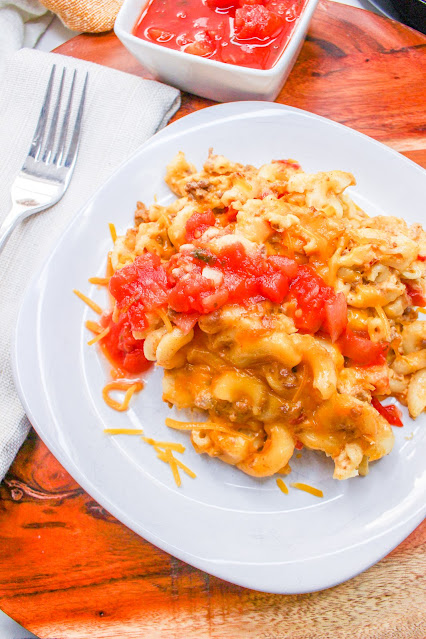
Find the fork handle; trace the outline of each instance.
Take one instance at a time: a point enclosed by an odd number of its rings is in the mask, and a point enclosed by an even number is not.
[[[4,220],[0,227],[0,253],[12,231],[17,225],[25,216],[28,209],[23,208],[22,206],[17,206],[15,203],[12,208]]]

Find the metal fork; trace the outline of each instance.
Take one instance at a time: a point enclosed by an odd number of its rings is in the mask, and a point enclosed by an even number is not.
[[[56,65],[53,65],[46,92],[44,101],[31,145],[24,163],[11,188],[12,208],[0,227],[0,252],[11,232],[19,222],[32,215],[50,207],[59,201],[68,187],[76,161],[79,145],[82,119],[84,107],[88,77],[87,72],[84,83],[74,125],[67,152],[66,150],[68,129],[72,107],[76,78],[76,71],[74,71],[72,81],[56,147],[55,146],[56,131],[60,114],[62,95],[66,71],[63,69],[57,98],[47,136],[45,136],[47,126]]]

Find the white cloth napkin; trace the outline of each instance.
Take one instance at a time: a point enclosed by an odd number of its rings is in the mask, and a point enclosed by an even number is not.
[[[10,187],[26,156],[35,128],[52,66],[55,62],[58,70],[63,66],[89,72],[88,90],[83,122],[81,143],[76,166],[69,188],[58,204],[20,224],[9,239],[0,257],[0,482],[4,476],[28,433],[29,425],[15,391],[11,372],[10,355],[11,340],[21,300],[27,283],[49,253],[65,226],[100,185],[144,142],[167,123],[180,106],[180,93],[174,88],[90,63],[51,53],[22,49],[8,58],[0,75],[0,224],[10,209]],[[85,76],[81,72],[77,89]],[[67,72],[69,81],[72,74]]]
[[[18,50],[23,47],[34,47],[40,37],[48,27],[53,18],[53,14],[50,12],[36,0],[0,0],[0,64],[7,54]]]

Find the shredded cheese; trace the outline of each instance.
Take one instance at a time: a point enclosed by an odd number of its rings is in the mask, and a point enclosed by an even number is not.
[[[113,243],[115,243],[117,239],[117,234],[115,226],[113,223],[109,223],[109,228],[111,236]]]
[[[85,323],[86,328],[92,332],[96,334],[100,333],[103,331],[103,327],[98,323],[91,320],[87,320]]]
[[[290,484],[292,487],[318,497],[322,498],[323,496],[323,491],[320,490],[309,485],[302,483],[296,482]]]
[[[114,273],[114,269],[112,265],[111,254],[111,252],[108,253],[108,254],[106,270],[106,277],[111,277]]]
[[[157,455],[159,459],[170,465],[176,485],[179,487],[181,486],[181,480],[176,461],[175,457],[170,449],[166,449],[164,452],[160,451]]]
[[[142,435],[144,431],[142,429],[138,429],[116,428],[106,428],[108,429],[104,429],[104,433],[111,435]]]
[[[223,432],[232,435],[241,437],[246,440],[251,441],[252,437],[248,436],[225,425],[214,422],[183,422],[175,420],[170,418],[166,418],[165,423],[168,427],[177,430],[215,430],[219,432]]]
[[[158,222],[160,222],[167,228],[169,227],[171,223],[170,219],[166,213],[165,214],[163,211],[158,220]]]
[[[110,327],[105,328],[101,333],[99,333],[93,338],[89,341],[87,343],[88,345],[92,345],[96,343],[105,337],[110,331]]]
[[[178,467],[182,469],[186,474],[192,478],[196,478],[196,474],[184,464],[179,460],[175,459],[175,461]]]
[[[173,442],[158,441],[148,437],[141,437],[145,442],[153,446],[154,449],[157,453],[157,458],[169,465],[172,471],[175,482],[179,488],[181,485],[181,480],[179,472],[179,468],[192,478],[196,478],[196,474],[180,461],[174,457],[173,452],[183,453],[185,451],[185,447],[181,444]]]
[[[85,295],[81,292],[79,290],[73,289],[73,292],[84,302],[94,311],[100,315],[102,315],[103,311],[99,305],[98,305]]]
[[[168,449],[181,453],[185,452],[185,447],[181,444],[174,442],[157,441],[151,438],[147,437],[143,437],[144,441],[154,447],[159,449],[163,448]]]
[[[107,286],[110,280],[110,277],[92,277],[88,279],[89,283],[101,286]]]
[[[143,388],[143,384],[140,382],[132,382],[116,380],[108,383],[103,389],[102,394],[104,401],[112,408],[120,412],[126,411],[128,409],[129,403],[134,393],[138,392]],[[123,401],[119,402],[113,399],[110,395],[111,391],[118,391],[125,391],[125,395]]]
[[[326,258],[326,254],[327,244],[326,240],[313,231],[305,227],[304,227],[302,232],[314,241],[317,245],[318,252],[324,261]]]
[[[308,376],[307,366],[303,364],[303,373],[301,382],[292,400],[292,403],[295,403],[297,401],[301,394],[303,389],[306,384]]]
[[[288,488],[284,481],[280,478],[278,478],[277,480],[276,478],[276,483],[279,488],[284,494],[288,494],[289,493]]]
[[[294,258],[295,252],[295,248],[292,237],[289,230],[287,230],[284,235],[285,237],[285,241],[289,250],[290,253],[290,257]]]
[[[173,329],[171,322],[164,309],[160,308],[159,308],[155,310],[155,311],[160,318],[161,318],[164,323],[166,327],[168,332],[171,332]]]
[[[382,307],[376,305],[375,310],[382,323],[384,333],[387,341],[389,342],[391,339],[391,330],[390,326],[389,321]]]
[[[329,261],[328,268],[328,276],[327,281],[328,285],[333,286],[335,285],[337,274],[339,267],[339,259],[346,245],[347,239],[344,235],[339,240],[336,250],[332,256]]]

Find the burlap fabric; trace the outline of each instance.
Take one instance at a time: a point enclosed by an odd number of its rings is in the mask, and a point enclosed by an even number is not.
[[[104,32],[112,29],[118,12],[122,4],[123,0],[40,0],[42,5],[59,16],[63,23],[72,30],[79,32],[84,32],[95,33]]]

